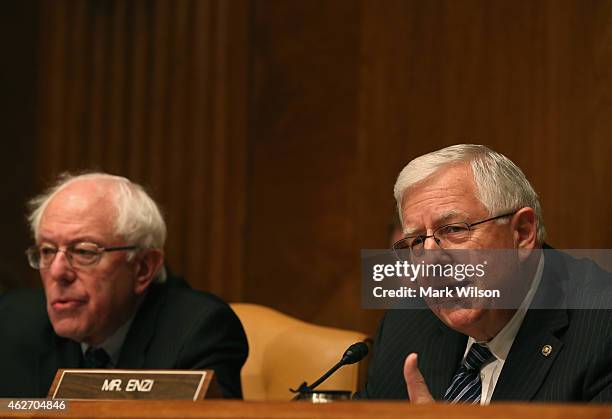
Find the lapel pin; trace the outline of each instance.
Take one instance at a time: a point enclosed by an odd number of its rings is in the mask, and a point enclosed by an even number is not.
[[[548,357],[552,352],[552,346],[550,345],[544,345],[541,350],[542,355],[546,357]]]

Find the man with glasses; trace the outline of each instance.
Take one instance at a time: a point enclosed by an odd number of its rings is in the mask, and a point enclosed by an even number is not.
[[[479,145],[455,145],[419,157],[411,161],[399,174],[394,190],[404,234],[392,247],[398,258],[415,263],[483,254],[492,255],[501,254],[508,258],[486,279],[518,298],[510,304],[502,305],[485,299],[466,302],[451,293],[466,285],[458,282],[447,299],[423,298],[429,309],[389,309],[381,322],[375,343],[366,389],[356,397],[379,399],[409,399],[416,404],[438,400],[453,403],[488,404],[493,401],[508,400],[612,402],[612,310],[591,309],[582,299],[586,289],[595,289],[599,307],[609,307],[612,302],[612,276],[591,262],[577,260],[544,246],[545,231],[538,197],[520,169],[505,156]]]
[[[74,177],[66,176],[44,194],[32,200],[29,219],[35,242],[26,252],[29,264],[40,272],[44,292],[21,291],[7,294],[0,302],[0,397],[45,397],[58,368],[214,369],[224,397],[241,397],[240,371],[248,352],[246,338],[240,322],[229,306],[210,294],[194,291],[177,279],[167,278],[164,266],[163,248],[166,235],[166,226],[158,207],[142,187],[124,178],[101,173],[93,173]]]

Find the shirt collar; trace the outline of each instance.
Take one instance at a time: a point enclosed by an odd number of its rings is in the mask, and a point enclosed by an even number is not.
[[[97,348],[101,348],[106,351],[110,358],[110,367],[115,367],[118,362],[121,349],[134,318],[134,314],[120,327],[117,330],[114,334],[105,340],[102,344],[97,346]],[[92,345],[85,343],[81,343],[81,348],[83,356]]]

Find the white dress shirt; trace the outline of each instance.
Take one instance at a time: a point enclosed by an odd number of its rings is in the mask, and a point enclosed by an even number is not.
[[[482,366],[480,372],[482,387],[481,399],[480,404],[485,406],[489,404],[502,369],[515,338],[541,281],[544,265],[544,257],[541,255],[535,275],[529,290],[519,308],[510,320],[494,338],[487,342],[476,342],[475,338],[469,337],[463,359],[465,359],[473,343],[478,343],[487,347],[495,357],[490,361]]]

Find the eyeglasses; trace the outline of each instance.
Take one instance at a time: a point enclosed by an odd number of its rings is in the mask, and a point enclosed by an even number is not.
[[[69,246],[64,249],[60,249],[49,244],[36,245],[32,246],[26,250],[28,261],[31,267],[38,270],[49,268],[58,253],[63,251],[71,267],[76,268],[91,267],[97,265],[105,252],[109,252],[127,250],[134,250],[138,248],[137,246],[102,247],[95,243],[81,242]]]
[[[470,239],[472,227],[491,221],[514,215],[516,211],[513,212],[500,215],[473,223],[461,222],[453,223],[441,226],[435,229],[432,235],[424,235],[408,236],[394,243],[392,247],[395,254],[400,260],[405,259],[405,255],[402,251],[409,249],[412,256],[423,256],[425,242],[428,238],[432,238],[441,249],[452,248],[452,247],[465,242]]]

